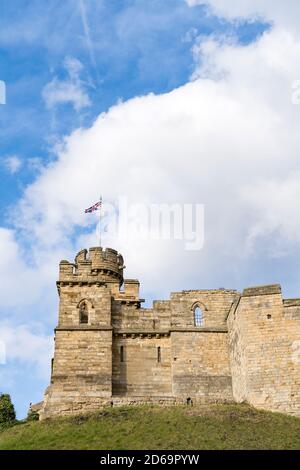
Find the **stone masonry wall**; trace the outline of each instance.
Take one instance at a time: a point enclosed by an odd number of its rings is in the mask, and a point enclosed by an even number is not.
[[[132,335],[128,337],[118,337],[113,339],[113,375],[112,377],[113,395],[132,396],[138,397],[159,396],[172,396],[171,359],[171,344],[170,337],[145,335]],[[121,348],[123,348],[123,358],[121,358]]]
[[[237,296],[237,291],[221,289],[219,290],[197,290],[177,292],[171,294],[170,308],[171,312],[171,329],[181,329],[194,328],[195,324],[194,319],[194,309],[197,305],[201,308],[203,315],[203,327],[210,328],[222,328],[227,330],[226,320],[228,315],[228,312]]]
[[[203,332],[176,332],[172,334],[172,372],[173,392],[174,396],[184,398],[190,397],[195,401],[203,402],[218,401],[232,401],[232,397],[231,374],[229,364],[228,341],[227,333]]]
[[[184,398],[191,398],[195,401],[205,402],[212,401],[232,401],[232,391],[226,318],[229,310],[237,295],[235,290],[195,290],[193,291],[185,291],[171,294],[171,332],[172,354],[172,387],[174,396]],[[195,326],[194,310],[198,305],[201,309],[203,316],[202,326]]]
[[[295,356],[295,342],[300,340],[300,319],[298,307],[292,307],[289,301],[285,305],[282,299],[280,286],[276,285],[259,288],[245,289],[236,310],[231,311],[228,320],[233,381],[233,390],[234,398],[238,401],[246,400],[254,406],[270,410],[284,411],[293,414],[300,414],[300,363]]]
[[[43,411],[43,418],[55,414],[72,414],[78,412],[82,412],[96,409],[104,403],[109,403],[112,391],[111,386],[112,364],[111,348],[112,336],[112,331],[108,331],[90,330],[80,331],[56,330],[55,353],[52,374],[52,383],[48,389]]]
[[[246,353],[247,340],[245,336],[246,327],[243,316],[237,316],[237,308],[240,301],[240,296],[233,304],[230,310],[227,321],[229,334],[228,332],[229,350],[230,364],[232,379],[232,391],[234,399],[238,402],[244,402],[247,398],[247,379],[246,375],[247,371],[246,366]]]

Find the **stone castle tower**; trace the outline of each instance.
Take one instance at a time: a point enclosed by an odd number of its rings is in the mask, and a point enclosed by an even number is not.
[[[61,260],[59,278],[57,284],[60,300],[58,325],[55,329],[55,350],[51,373],[51,383],[46,391],[40,414],[41,419],[51,416],[77,413],[96,410],[103,405],[127,403],[186,403],[192,399],[194,403],[245,401],[257,407],[300,415],[300,299],[282,300],[280,285],[247,288],[241,294],[234,290],[192,290],[172,293],[169,300],[155,301],[152,308],[142,308],[142,300],[139,296],[139,284],[137,280],[123,279],[124,264],[122,256],[114,250],[97,247],[79,251],[74,263]]]

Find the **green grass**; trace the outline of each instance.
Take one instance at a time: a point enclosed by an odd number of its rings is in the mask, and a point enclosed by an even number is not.
[[[60,418],[37,422],[30,422],[16,425],[7,429],[0,431],[0,450],[9,449],[84,449],[109,450],[140,449],[144,450],[165,449],[197,450],[204,449],[300,449],[300,418],[293,417],[277,413],[258,411],[246,405],[211,405],[207,406],[150,407],[150,406],[106,408],[97,413],[68,418]]]

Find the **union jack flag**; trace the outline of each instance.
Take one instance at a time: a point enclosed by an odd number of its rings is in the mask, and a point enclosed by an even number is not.
[[[99,201],[92,206],[86,209],[85,208],[85,213],[90,213],[95,211],[99,209],[100,209],[102,203],[103,202]]]

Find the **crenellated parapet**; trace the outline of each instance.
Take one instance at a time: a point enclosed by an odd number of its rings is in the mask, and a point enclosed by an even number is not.
[[[59,277],[58,286],[62,283],[98,282],[105,283],[117,283],[120,287],[123,282],[123,271],[125,267],[122,255],[115,250],[110,248],[103,249],[102,247],[93,247],[88,250],[84,249],[77,253],[74,263],[64,260],[60,262],[59,271]]]

